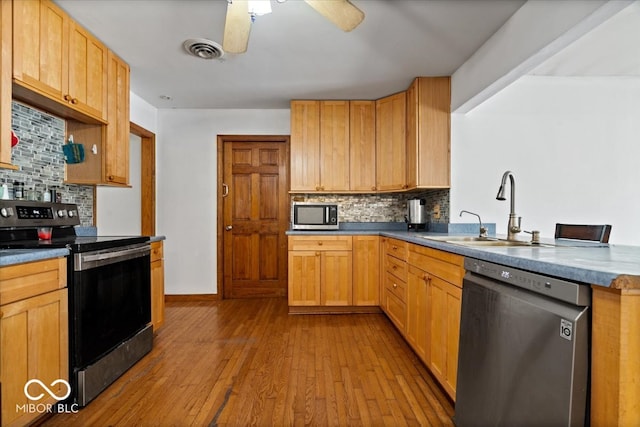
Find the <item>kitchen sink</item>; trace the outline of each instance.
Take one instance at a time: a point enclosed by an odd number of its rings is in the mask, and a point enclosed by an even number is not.
[[[516,241],[489,237],[469,236],[421,236],[426,239],[467,246],[486,247],[556,247],[553,245],[544,243],[536,244],[526,241]]]

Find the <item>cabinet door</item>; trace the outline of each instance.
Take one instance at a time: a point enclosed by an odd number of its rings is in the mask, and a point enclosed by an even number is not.
[[[448,188],[450,184],[450,77],[418,77],[413,83],[408,91],[407,106],[407,183],[410,188]]]
[[[69,18],[68,92],[64,94],[63,98],[72,104],[74,109],[80,110],[93,117],[107,121],[107,48],[83,28]]]
[[[321,258],[321,305],[326,306],[348,306],[352,305],[352,251],[327,251],[322,253]]]
[[[402,92],[376,101],[376,178],[378,191],[402,190],[406,188],[406,93]]]
[[[320,293],[321,285],[321,252],[317,251],[289,251],[288,258],[288,304],[292,306],[313,306],[320,305],[321,301]]]
[[[151,318],[154,332],[160,328],[164,322],[165,295],[164,294],[164,263],[163,259],[158,259],[158,260],[151,262]]]
[[[108,60],[108,105],[107,109],[109,122],[106,128],[106,138],[103,150],[104,160],[104,183],[127,185],[129,181],[129,150],[130,128],[129,105],[129,80],[130,72],[128,64],[109,51]]]
[[[358,306],[377,306],[380,302],[379,293],[380,285],[380,245],[378,236],[353,236],[353,305]]]
[[[2,425],[25,425],[41,414],[16,411],[16,405],[25,405],[32,402],[25,397],[24,386],[29,379],[37,379],[48,385],[59,379],[68,380],[68,324],[67,289],[62,289],[1,306],[0,329],[1,344],[0,349],[0,380],[2,384]],[[58,403],[53,397],[47,395],[36,404],[43,405]],[[52,389],[58,396],[67,392],[65,385],[59,384]]]
[[[430,276],[430,340],[430,367],[432,372],[440,382],[451,398],[455,400],[455,392],[457,376],[458,343],[460,328],[460,318],[462,290],[455,286],[435,276]]]
[[[412,266],[409,267],[407,286],[407,316],[406,337],[412,347],[422,360],[428,365],[429,332],[429,306],[428,302],[429,298],[429,275],[423,271]]]
[[[290,151],[291,191],[304,192],[310,192],[319,191],[320,183],[320,112],[319,101],[291,101],[291,128]]]
[[[350,131],[350,140],[349,144],[350,154],[350,185],[349,189],[352,191],[371,192],[376,190],[376,146],[375,129],[376,117],[375,101],[350,101],[350,117],[349,121]]]
[[[320,108],[320,191],[344,191],[349,189],[350,156],[349,147],[349,101],[320,101]]]
[[[0,168],[7,167],[11,167],[11,138],[10,134],[11,126],[11,107],[12,91],[11,87],[12,67],[12,1],[0,1],[0,50],[2,54],[0,58]]]
[[[13,2],[13,77],[18,81],[58,101],[62,101],[64,96],[68,93],[68,30],[69,20],[66,14],[53,3],[47,0],[22,0]]]

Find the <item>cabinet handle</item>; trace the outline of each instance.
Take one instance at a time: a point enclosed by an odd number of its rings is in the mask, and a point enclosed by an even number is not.
[[[66,101],[71,101],[72,97],[68,94],[67,94],[65,95],[64,95],[63,99]]]
[[[319,246],[322,246],[323,244],[322,240],[321,242],[320,240],[318,243]]]
[[[75,105],[76,103],[77,105],[79,101],[77,100],[79,99],[73,98],[71,99],[71,103]]]

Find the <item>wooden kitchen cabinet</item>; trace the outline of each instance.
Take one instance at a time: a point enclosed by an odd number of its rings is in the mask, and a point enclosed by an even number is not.
[[[376,187],[378,191],[397,191],[407,189],[406,172],[406,92],[401,92],[376,101]]]
[[[381,308],[388,316],[403,335],[406,329],[407,313],[406,299],[407,295],[407,243],[396,239],[388,238],[382,238],[382,245],[383,268],[384,268],[381,304]]]
[[[84,145],[85,155],[85,162],[65,165],[66,176],[65,181],[69,183],[88,185],[100,185],[125,186],[129,184],[130,119],[129,114],[129,103],[130,70],[128,64],[109,50],[108,55],[108,106],[107,110],[109,123],[107,125],[86,123],[71,119],[67,121],[67,137],[74,134],[74,141]],[[96,151],[95,155],[92,149],[95,144]]]
[[[302,192],[328,192],[349,190],[349,101],[291,101],[291,191]]]
[[[151,242],[151,261],[150,265],[151,271],[151,319],[154,332],[156,332],[164,323],[165,300],[164,285],[164,270],[163,247],[163,242],[161,241]]]
[[[288,287],[288,301],[290,306],[350,306],[352,302],[352,236],[289,236],[288,243],[289,254]]]
[[[380,265],[379,261],[380,253],[380,236],[354,235],[353,238],[353,306],[379,306],[380,302],[379,293],[380,273]]]
[[[108,124],[106,128],[106,139],[103,147],[104,163],[103,179],[105,183],[125,185],[129,185],[129,173],[130,111],[130,90],[130,66],[111,51],[108,51]]]
[[[42,413],[16,410],[16,405],[25,405],[31,403],[42,405],[58,403],[53,397],[45,394],[44,398],[36,402],[28,400],[24,392],[25,385],[29,379],[37,379],[48,385],[59,379],[68,380],[68,301],[66,285],[66,258],[59,258],[16,265],[0,267],[0,381],[2,385],[2,425],[27,425],[39,417]],[[55,394],[62,395],[68,391],[63,384],[52,387]]]
[[[74,117],[72,110],[99,123],[106,123],[107,116],[107,48],[87,31],[73,20],[50,0],[22,0],[13,2],[13,67],[14,95],[33,105],[58,114],[64,117]]]
[[[12,66],[12,1],[0,1],[0,52],[2,52],[0,59],[0,168],[7,168],[16,169],[12,164],[11,145],[11,104],[12,94],[11,90]]]
[[[460,328],[460,321],[462,290],[462,281],[464,276],[463,257],[455,254],[411,244],[408,251],[409,274],[407,300],[407,340],[431,371],[451,398],[455,401],[455,394],[457,374],[458,344]]]
[[[417,77],[407,91],[407,132],[406,137],[407,145],[406,152],[407,160],[406,177],[408,189],[423,188],[448,188],[450,184],[450,77]]]
[[[349,140],[350,160],[350,167],[349,190],[365,193],[375,192],[377,190],[376,183],[376,114],[375,101],[350,101],[350,106],[349,110],[350,116],[349,122],[350,136]]]
[[[291,113],[290,164],[290,191],[305,192],[317,192],[320,185],[320,106],[319,101],[296,100],[291,102],[290,107]]]

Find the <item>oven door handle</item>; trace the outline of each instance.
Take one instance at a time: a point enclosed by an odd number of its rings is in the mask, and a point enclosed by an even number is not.
[[[125,261],[132,259],[150,255],[150,245],[145,243],[140,245],[134,245],[124,248],[116,250],[107,250],[83,253],[78,253],[74,254],[74,271],[83,271],[102,266]]]

